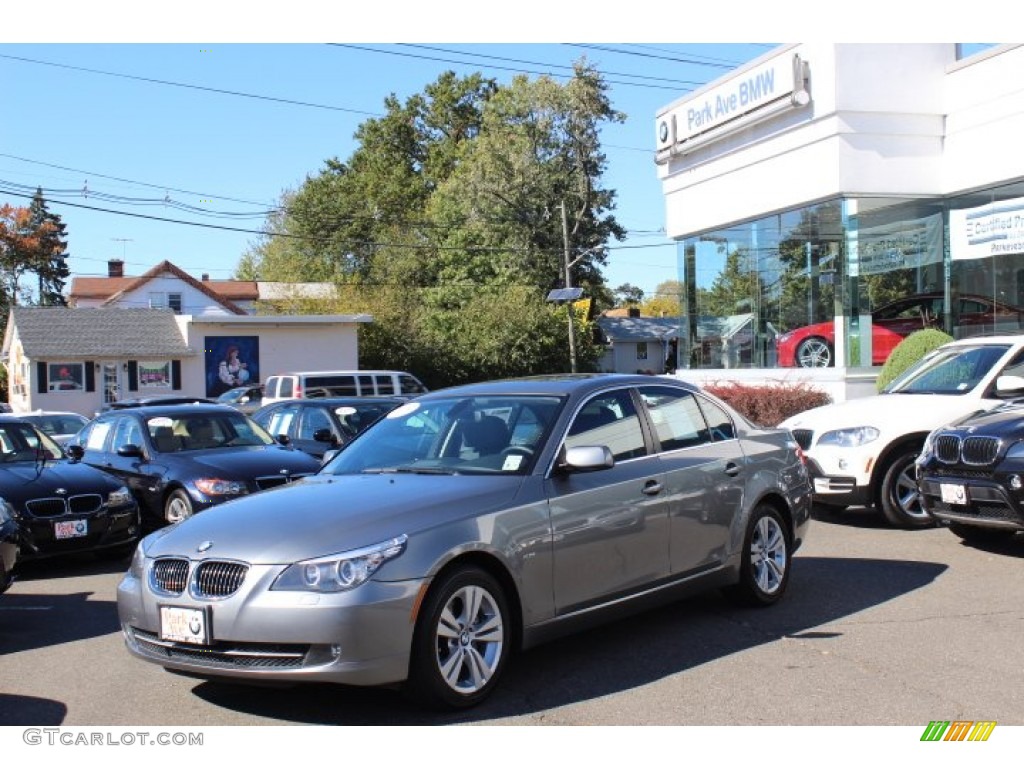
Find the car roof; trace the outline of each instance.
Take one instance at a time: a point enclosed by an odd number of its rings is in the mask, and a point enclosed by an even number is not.
[[[582,373],[578,374],[558,374],[488,381],[451,387],[418,396],[413,400],[422,401],[464,395],[538,395],[561,396],[599,391],[614,386],[639,386],[664,385],[677,386],[691,392],[698,392],[700,388],[674,377],[641,374]]]
[[[400,396],[356,396],[343,396],[303,398],[292,398],[269,404],[263,408],[277,408],[287,405],[298,405],[304,407],[311,407],[321,405],[334,406],[372,404],[401,404],[408,402],[408,398]]]
[[[140,418],[145,419],[163,416],[178,418],[189,415],[211,415],[220,413],[237,414],[241,415],[240,411],[230,405],[210,402],[211,403],[193,403],[154,405],[142,405],[135,407],[107,411],[101,414],[105,417],[111,414],[123,414],[127,413],[138,414]]]

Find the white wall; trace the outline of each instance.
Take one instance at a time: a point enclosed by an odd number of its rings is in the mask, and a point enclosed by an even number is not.
[[[219,303],[201,291],[176,276],[160,276],[147,281],[135,290],[124,294],[113,306],[131,308],[149,307],[150,293],[161,292],[165,294],[172,293],[180,293],[182,297],[182,315],[208,315],[233,316],[230,312]]]

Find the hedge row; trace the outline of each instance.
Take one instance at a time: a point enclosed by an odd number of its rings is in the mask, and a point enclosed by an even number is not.
[[[774,427],[790,416],[831,402],[830,396],[826,393],[816,389],[806,383],[776,383],[760,385],[750,385],[733,382],[707,384],[702,388],[726,402],[756,425],[767,427]]]

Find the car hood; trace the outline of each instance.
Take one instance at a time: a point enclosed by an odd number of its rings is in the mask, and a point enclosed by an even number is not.
[[[54,496],[57,488],[64,488],[69,496],[86,493],[108,493],[121,487],[122,483],[111,476],[85,464],[60,460],[56,461],[51,460],[44,463],[20,462],[0,465],[0,494],[9,501],[13,503],[45,496]]]
[[[817,433],[850,427],[873,426],[884,434],[909,433],[931,430],[973,413],[986,410],[995,405],[997,401],[981,401],[969,395],[907,394],[886,394],[848,400],[844,402],[819,407],[797,414],[782,422],[780,426],[791,430],[802,429],[811,430]]]
[[[161,461],[157,462],[170,464],[178,460],[187,463],[189,467],[200,473],[207,472],[223,476],[228,474],[227,480],[238,476],[243,478],[267,475],[276,475],[286,468],[291,473],[311,473],[319,470],[321,463],[302,451],[280,447],[245,447],[243,448],[224,448],[187,452],[176,454],[161,454]]]
[[[222,504],[153,535],[147,543],[146,556],[182,555],[195,559],[235,559],[251,563],[284,564],[376,544],[397,536],[433,527],[447,521],[489,513],[512,504],[525,479],[521,477],[449,475],[371,474],[363,475],[319,476]],[[201,556],[196,549],[206,541],[214,544]]]
[[[1012,442],[1024,437],[1024,405],[1019,403],[994,409],[983,414],[973,415],[943,426],[947,426],[950,430],[957,429],[965,431],[970,430],[972,434],[1006,438],[1010,438]]]

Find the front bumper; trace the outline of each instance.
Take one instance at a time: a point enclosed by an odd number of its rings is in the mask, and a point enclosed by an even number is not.
[[[20,559],[24,561],[84,552],[100,551],[124,546],[137,541],[140,536],[139,507],[134,503],[115,508],[105,507],[99,511],[86,514],[67,514],[50,517],[36,517],[24,512],[19,515],[20,543]],[[56,523],[79,523],[83,534],[61,538],[57,538]]]
[[[155,594],[147,577],[139,578],[129,571],[118,586],[118,612],[127,648],[135,657],[200,677],[227,677],[269,681],[315,681],[362,685],[384,685],[407,679],[418,596],[425,581],[391,582],[370,581],[349,592],[318,594],[309,592],[271,591],[270,586],[285,566],[252,566],[237,593],[222,599],[197,599],[186,592],[175,597]],[[210,643],[203,645],[160,640],[160,609],[162,605],[208,610]]]
[[[921,503],[926,512],[940,522],[955,523],[1006,530],[1024,530],[1024,509],[1021,504],[1006,487],[994,479],[986,479],[951,473],[947,474],[927,473],[920,478]],[[965,492],[965,503],[950,503],[942,500],[942,484],[961,486]]]
[[[812,485],[814,501],[822,504],[836,506],[871,506],[874,502],[869,484],[860,482],[862,478],[856,476],[826,473],[818,462],[812,456],[807,456],[807,465]],[[838,459],[833,462],[838,467]]]

